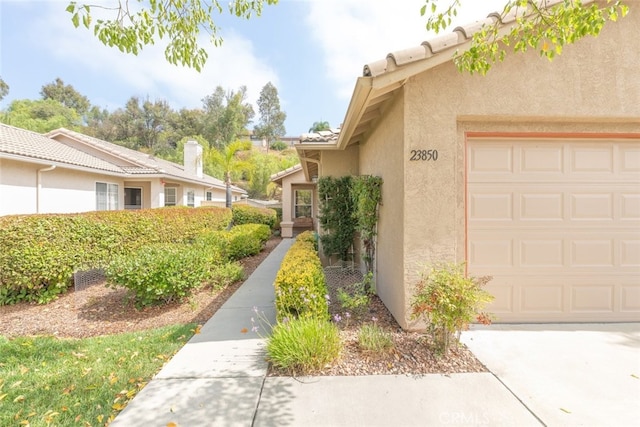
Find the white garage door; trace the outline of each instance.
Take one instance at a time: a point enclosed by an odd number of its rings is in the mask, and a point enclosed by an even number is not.
[[[489,310],[495,314],[498,322],[640,321],[640,140],[617,140],[471,139],[467,146],[467,259],[470,274],[494,276],[487,289],[496,297]]]

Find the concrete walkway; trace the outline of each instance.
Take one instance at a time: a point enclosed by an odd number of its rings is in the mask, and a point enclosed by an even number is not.
[[[267,376],[265,341],[251,331],[255,305],[271,323],[275,322],[273,282],[281,261],[294,240],[284,239],[226,303],[129,404],[110,425],[116,427],[177,425],[182,427],[195,426],[445,426],[477,425],[498,426],[582,425],[593,426],[639,426],[640,420],[640,324],[612,325],[583,325],[491,326],[487,329],[478,328],[463,334],[463,340],[491,372],[447,375],[396,376],[314,377],[295,378]]]

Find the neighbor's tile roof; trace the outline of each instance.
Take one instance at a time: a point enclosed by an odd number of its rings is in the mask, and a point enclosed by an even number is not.
[[[299,163],[295,165],[284,170],[278,172],[270,176],[270,180],[273,182],[278,182],[282,180],[283,178],[296,172],[302,169],[302,165]]]
[[[328,143],[337,141],[340,133],[340,128],[333,128],[328,130],[309,133],[303,134],[300,138],[300,142],[315,143]]]
[[[105,141],[63,128],[52,131],[44,135],[39,133],[0,123],[0,156],[12,156],[31,159],[93,170],[97,172],[106,172],[122,176],[133,175],[143,175],[179,179],[223,189],[227,187],[224,182],[216,178],[206,175],[201,178],[186,172],[183,166]],[[58,135],[63,135],[95,149],[110,154],[103,158],[55,139]],[[246,194],[246,190],[232,185],[233,192]]]
[[[173,177],[219,188],[226,188],[226,184],[222,180],[206,175],[201,178],[186,172],[183,165],[178,164],[162,159],[106,141],[80,133],[62,128],[47,133],[49,137],[54,138],[59,135],[63,135],[93,147],[94,148],[127,161],[129,165],[119,167],[128,174],[141,175],[158,175],[162,176]],[[246,191],[240,187],[232,186],[233,191],[246,194]]]
[[[4,124],[0,124],[0,153],[24,157],[28,157],[44,161],[70,165],[115,173],[123,173],[122,169],[118,166],[77,149],[66,145],[38,133]]]

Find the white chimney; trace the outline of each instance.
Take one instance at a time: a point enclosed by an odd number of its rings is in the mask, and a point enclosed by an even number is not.
[[[202,146],[195,141],[187,141],[184,146],[184,164],[185,172],[189,174],[197,176],[199,178],[203,178],[203,150]]]

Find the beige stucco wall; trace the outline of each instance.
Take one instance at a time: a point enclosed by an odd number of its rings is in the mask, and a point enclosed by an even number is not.
[[[358,146],[351,146],[344,149],[346,150],[336,151],[329,150],[321,152],[321,169],[319,173],[320,176],[327,176],[340,177],[350,175],[358,175],[359,167],[358,150]]]
[[[391,313],[398,319],[403,319],[406,297],[403,282],[405,268],[403,259],[404,249],[403,219],[405,214],[405,196],[408,185],[405,179],[403,157],[403,98],[401,95],[386,111],[383,119],[376,127],[371,138],[360,146],[360,175],[369,175],[383,177],[382,201],[379,207],[379,222],[375,263],[375,279],[377,292]]]
[[[411,292],[425,263],[442,260],[465,260],[465,179],[464,140],[466,131],[517,132],[640,132],[640,38],[630,37],[640,26],[640,9],[634,9],[628,17],[617,23],[607,25],[599,37],[582,40],[578,44],[566,47],[563,54],[552,62],[539,58],[535,52],[508,56],[504,63],[496,65],[486,77],[459,73],[451,62],[409,79],[404,90],[404,148],[395,147],[390,139],[376,149],[387,160],[392,154],[402,151],[405,187],[386,178],[383,193],[404,192],[404,263],[405,313],[398,318],[397,298],[383,294],[383,298],[402,326],[410,328],[419,326],[409,320],[409,307]],[[438,161],[409,161],[411,150],[438,149]],[[373,173],[370,160],[365,149],[361,151],[361,173]],[[383,139],[389,128],[387,124],[377,127],[369,142]],[[386,120],[402,121],[394,109],[386,113]],[[397,267],[379,263],[380,274],[388,274],[382,270]],[[388,232],[383,229],[381,220],[381,236]]]

